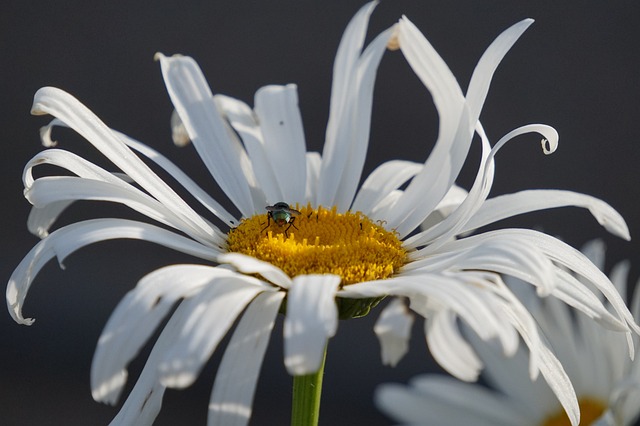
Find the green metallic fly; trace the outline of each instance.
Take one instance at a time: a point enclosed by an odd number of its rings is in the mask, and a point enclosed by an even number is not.
[[[295,229],[299,229],[294,224],[295,218],[302,213],[292,208],[285,202],[278,202],[273,205],[265,207],[267,211],[267,226],[261,230],[262,232],[269,228],[271,219],[279,226],[282,227],[288,224],[288,225],[284,232],[286,237],[288,237],[287,231],[293,226]]]

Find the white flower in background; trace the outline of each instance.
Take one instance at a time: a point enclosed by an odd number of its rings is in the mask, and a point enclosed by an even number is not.
[[[24,174],[25,196],[34,205],[28,227],[42,239],[17,267],[7,286],[7,303],[12,317],[23,325],[34,321],[23,317],[22,307],[31,283],[43,265],[56,256],[61,263],[72,252],[91,243],[122,237],[155,242],[212,263],[204,265],[173,265],[149,273],[117,306],[98,341],[91,372],[92,395],[98,401],[116,403],[127,380],[127,367],[166,316],[172,313],[114,424],[150,424],[157,415],[165,387],[182,388],[191,385],[224,336],[240,316],[217,373],[209,407],[209,423],[247,422],[262,361],[277,312],[284,311],[285,365],[292,375],[303,375],[319,370],[327,341],[336,331],[338,319],[363,315],[384,296],[395,296],[376,324],[385,363],[395,364],[406,352],[411,309],[426,318],[425,333],[431,351],[444,368],[464,380],[476,380],[483,363],[457,330],[457,318],[470,326],[483,340],[497,340],[507,356],[516,353],[520,334],[533,353],[528,370],[533,378],[541,371],[558,392],[566,408],[577,417],[577,402],[565,374],[541,341],[533,319],[496,273],[514,275],[536,286],[539,295],[553,295],[611,329],[620,331],[639,330],[611,282],[580,253],[551,236],[527,229],[504,229],[461,238],[478,227],[521,213],[560,206],[586,207],[610,232],[629,239],[626,223],[608,204],[589,196],[566,191],[525,191],[486,200],[494,178],[494,154],[507,142],[522,133],[537,132],[544,136],[543,147],[548,154],[556,149],[557,133],[546,125],[527,125],[510,132],[492,147],[478,120],[494,71],[503,57],[532,21],[527,19],[506,30],[490,46],[477,64],[466,97],[445,62],[406,17],[363,47],[369,17],[376,3],[364,5],[347,27],[337,53],[325,145],[322,155],[306,151],[295,85],[268,86],[257,91],[253,109],[237,99],[212,94],[198,65],[189,57],[158,55],[168,91],[179,119],[172,124],[182,142],[186,133],[213,177],[241,214],[237,219],[158,152],[111,129],[71,95],[51,87],[36,92],[32,113],[57,117],[42,133],[45,144],[51,146],[50,131],[54,125],[68,126],[83,136],[120,170],[114,174],[70,152],[52,148],[39,153],[27,164]],[[437,142],[426,163],[392,160],[381,165],[358,187],[368,143],[374,80],[378,64],[392,35],[412,67],[432,95],[441,121]],[[122,203],[153,220],[156,224],[115,218],[94,219],[68,225],[48,233],[59,215],[75,200],[96,200]],[[465,161],[475,132],[479,135],[483,153],[475,184],[467,194],[454,183]],[[166,171],[197,202],[210,211],[213,222],[200,215],[141,160],[140,155]],[[32,168],[45,163],[67,169],[62,175],[33,178]],[[425,219],[435,223],[423,232],[413,233]],[[611,314],[596,295],[602,293],[615,310]],[[564,270],[575,271],[581,281]],[[593,293],[581,280],[594,286]]]
[[[464,383],[452,378],[436,374],[415,377],[409,386],[394,384],[381,385],[376,392],[377,405],[394,419],[404,424],[455,425],[467,424],[499,426],[558,426],[576,424],[570,420],[544,380],[530,381],[525,372],[530,353],[521,349],[512,357],[505,357],[498,348],[472,337],[473,347],[484,365],[482,376],[493,390],[479,384]],[[581,412],[580,425],[633,425],[640,413],[640,361],[628,358],[626,340],[622,334],[605,330],[582,313],[575,314],[556,298],[538,298],[529,286],[515,279],[508,283],[535,318],[550,347],[562,363],[575,389]],[[629,263],[625,261],[616,264],[609,275],[620,294],[626,295]],[[604,244],[600,241],[592,241],[583,250],[602,270],[604,266]],[[636,286],[632,303],[634,318],[640,318],[640,289]]]

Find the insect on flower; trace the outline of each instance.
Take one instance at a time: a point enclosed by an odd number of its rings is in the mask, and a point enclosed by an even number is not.
[[[273,205],[265,207],[267,211],[267,226],[261,231],[263,231],[270,227],[270,223],[271,219],[278,225],[281,227],[289,224],[283,233],[288,237],[287,232],[292,225],[295,229],[299,229],[294,225],[295,217],[301,214],[300,211],[291,208],[287,203],[283,202],[278,202]]]

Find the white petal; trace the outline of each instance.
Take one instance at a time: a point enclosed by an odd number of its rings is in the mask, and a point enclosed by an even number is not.
[[[422,223],[421,228],[422,230],[426,230],[441,222],[444,219],[450,215],[455,209],[461,205],[468,195],[468,191],[456,185],[453,185],[442,200]]]
[[[83,178],[99,180],[125,187],[129,186],[121,179],[103,169],[71,152],[57,149],[48,149],[37,154],[25,165],[22,178],[26,192],[34,185],[33,169],[38,165],[49,164],[63,168]],[[28,220],[28,230],[42,238],[46,237],[51,227],[66,208],[73,203],[73,200],[67,200],[32,208]],[[57,125],[66,126],[59,120],[54,118],[49,125],[40,130],[47,136],[52,126]]]
[[[359,182],[368,145],[374,80],[378,66],[392,33],[391,28],[377,36],[360,55],[369,17],[376,3],[371,2],[360,9],[346,29],[339,48],[334,66],[334,83],[332,89],[329,121],[327,127],[326,139],[322,155],[323,159],[318,191],[318,204],[326,206],[336,206],[343,211],[350,207]]]
[[[606,245],[602,239],[596,238],[585,243],[579,250],[600,270],[604,271],[605,267],[606,255]],[[618,292],[622,295],[626,294],[626,292]]]
[[[612,315],[603,305],[601,298],[592,293],[586,286],[570,274],[558,268],[556,272],[557,276],[557,285],[553,292],[553,295],[567,304],[579,310],[592,319],[594,319],[601,325],[611,330],[618,331],[629,331],[625,322]]]
[[[282,270],[271,264],[250,256],[238,253],[223,253],[216,258],[216,262],[230,264],[239,271],[246,274],[258,274],[265,278],[268,281],[282,288],[289,288],[291,285],[291,279]]]
[[[145,223],[121,219],[96,219],[72,224],[57,230],[34,246],[17,267],[10,278],[7,286],[6,297],[9,311],[14,320],[20,324],[31,325],[34,320],[29,318],[25,319],[22,315],[22,307],[31,284],[42,267],[50,260],[56,256],[61,264],[64,258],[76,250],[92,243],[121,238],[140,239],[156,243],[189,254],[205,259],[214,260],[218,252],[214,249],[200,244],[190,239],[166,230]]]
[[[579,357],[580,348],[578,349],[577,341],[579,337],[576,332],[571,306],[560,299],[556,297],[550,297],[543,299],[537,297],[530,286],[523,286],[522,282],[518,287],[527,291],[528,297],[521,299],[526,307],[523,311],[529,310],[546,337],[550,340],[554,351],[563,364],[568,374],[572,379],[576,388],[580,383],[582,374],[577,369],[577,363],[573,361]],[[562,342],[562,344],[554,344],[553,335],[562,336],[557,340]],[[533,309],[531,306],[535,300],[537,308]],[[511,286],[511,290],[515,290],[516,286]],[[521,291],[517,296],[521,296],[524,293]],[[534,319],[530,318],[527,320],[531,321]]]
[[[526,125],[513,130],[499,140],[493,148],[489,149],[490,145],[482,127],[478,122],[477,129],[482,141],[482,155],[480,167],[472,188],[463,202],[455,211],[439,224],[406,240],[405,245],[409,247],[416,247],[420,245],[428,244],[428,251],[435,252],[439,247],[464,231],[465,224],[478,210],[483,204],[489,194],[494,176],[494,159],[497,152],[508,142],[520,135],[532,132],[536,132],[543,135],[545,141],[549,141],[553,147],[557,146],[558,134],[552,127],[540,124]]]
[[[570,420],[572,425],[578,425],[580,422],[580,410],[575,392],[569,378],[566,374],[562,365],[551,351],[545,345],[538,348],[541,360],[540,365],[540,370],[552,390],[565,410]]]
[[[513,25],[498,36],[491,44],[484,53],[478,63],[471,78],[467,94],[467,103],[471,112],[470,117],[470,124],[474,127],[478,118],[487,95],[491,80],[496,69],[506,54],[529,26],[534,22],[533,19],[525,19]]]
[[[315,152],[308,152],[306,156],[307,168],[306,186],[305,195],[305,201],[314,205],[318,205],[316,201],[317,191],[322,159],[319,153]]]
[[[49,164],[55,166],[63,168],[79,176],[84,178],[109,182],[115,185],[128,186],[123,180],[79,156],[71,152],[58,149],[48,149],[38,153],[25,165],[22,178],[25,189],[29,189],[34,184],[33,171],[34,167],[45,164]]]
[[[442,309],[435,313],[427,319],[425,326],[425,334],[430,351],[436,361],[447,371],[459,379],[470,382],[476,381],[483,366],[482,362],[475,353],[473,349],[460,335],[456,321],[456,317],[450,309]]]
[[[588,390],[590,394],[607,400],[610,395],[612,387],[619,379],[628,375],[626,363],[628,359],[625,338],[623,333],[612,333],[607,330],[603,330],[600,325],[587,316],[578,314],[574,325],[576,338],[579,343],[580,358],[574,362],[580,370],[582,389],[578,388],[574,383],[577,392]],[[552,332],[546,334],[550,335],[549,339],[552,344],[563,344],[562,337]],[[560,358],[561,362],[568,363]]]
[[[537,286],[541,295],[550,294],[556,284],[555,279],[555,267],[543,252],[534,245],[526,244],[516,238],[511,237],[508,233],[500,233],[488,232],[480,235],[450,242],[440,247],[437,255],[430,254],[428,247],[425,253],[421,250],[414,261],[407,265],[403,270],[407,272],[417,269],[431,271],[446,270],[487,270],[517,277]]]
[[[159,365],[161,383],[165,386],[175,388],[183,388],[189,386],[195,381],[203,367],[238,316],[255,296],[267,288],[255,285],[255,282],[240,274],[235,274],[227,277],[220,277],[214,280],[196,297],[182,302],[192,313],[182,326],[179,335],[172,345],[165,353]]]
[[[431,56],[433,61],[440,67],[445,76],[450,75],[450,71],[420,33],[405,17],[399,24],[400,34],[400,44],[412,67],[432,93],[441,121],[439,139],[433,152],[427,162],[436,162],[435,167],[447,172],[448,181],[431,179],[424,180],[430,165],[425,163],[425,171],[417,176],[407,188],[404,194],[405,200],[401,199],[398,203],[398,214],[390,223],[397,224],[400,235],[405,236],[419,225],[428,215],[449,189],[457,176],[466,158],[473,133],[486,97],[491,79],[498,65],[506,53],[533,21],[529,19],[519,22],[502,33],[486,50],[475,69],[464,104],[461,106],[454,101],[459,100],[460,90],[452,76],[447,78],[445,83],[454,95],[449,113],[453,115],[451,123],[446,123],[443,114],[444,106],[438,106],[443,103],[440,95],[436,96],[437,89],[431,87],[432,79],[428,74],[433,71],[423,69],[425,64],[417,65],[426,58],[416,58],[416,53],[405,53],[403,37],[408,37],[414,45],[406,51],[411,52],[411,48],[418,48],[422,55]],[[426,188],[431,180],[443,186],[431,189],[431,197],[426,196],[421,188]]]
[[[284,327],[284,342],[285,365],[289,373],[293,375],[303,375],[316,372],[321,365],[328,338],[333,336],[337,330],[338,314],[335,299],[336,292],[341,278],[334,275],[302,275],[294,278],[288,293],[287,304],[287,312]]]
[[[220,112],[242,139],[245,148],[250,159],[255,176],[264,194],[265,200],[277,200],[275,202],[286,199],[284,194],[278,183],[273,165],[268,159],[268,152],[273,149],[266,145],[261,127],[253,110],[245,103],[239,100],[223,95],[215,95],[214,98],[217,107]]]
[[[210,400],[208,421],[208,425],[246,425],[250,419],[254,394],[261,366],[278,311],[285,294],[284,292],[261,293],[248,307],[241,319],[227,347],[215,378],[214,385]]]
[[[43,87],[36,92],[32,109],[32,115],[50,114],[58,118],[81,135],[105,155],[111,161],[156,199],[176,214],[181,216],[186,223],[190,223],[193,228],[199,228],[205,232],[213,233],[211,225],[206,222],[138,157],[121,141],[117,134],[112,131],[97,117],[75,98],[62,90],[50,87]]]
[[[198,201],[217,217],[230,226],[238,225],[238,221],[219,203],[214,199],[203,189],[199,186],[186,174],[168,159],[156,151],[145,145],[121,133],[116,132],[127,145],[136,151],[142,154],[166,171],[194,197]]]
[[[111,131],[118,136],[126,145],[140,153],[155,163],[168,173],[205,207],[228,225],[232,226],[238,223],[234,217],[205,191],[201,188],[188,176],[167,158],[155,150],[140,142],[124,134],[112,129]],[[29,163],[25,169],[25,177],[29,177],[32,182],[30,166],[36,165],[45,162],[58,165],[64,167],[82,177],[103,180],[110,182],[108,173],[91,163],[67,151],[60,151],[57,162],[51,151],[55,151],[50,149],[36,155]],[[60,126],[67,127],[67,125],[56,118],[45,127],[47,135],[53,126]],[[173,121],[180,120],[175,111],[171,116]],[[25,178],[25,187],[30,186]],[[183,130],[182,121],[180,125]]]
[[[255,95],[255,110],[265,142],[265,156],[275,174],[275,176],[284,198],[272,200],[266,199],[271,203],[284,201],[290,204],[303,203],[306,189],[306,151],[302,121],[298,104],[297,87],[292,84],[285,86],[278,86],[272,85],[261,88]]]
[[[569,416],[572,425],[579,425],[580,411],[575,391],[568,376],[560,362],[553,353],[540,339],[536,326],[531,324],[525,309],[512,298],[506,308],[504,312],[508,315],[509,319],[518,330],[524,341],[531,353],[531,367],[537,366],[548,384]],[[521,383],[514,383],[514,378],[504,377],[505,383],[512,383],[515,388],[513,391],[504,390],[510,395],[516,392],[516,389],[523,389]],[[535,378],[535,371],[530,371],[532,379]],[[517,315],[518,311],[526,314]],[[505,388],[504,382],[501,387]],[[476,346],[479,352],[480,347]],[[523,318],[526,322],[522,322]]]
[[[192,58],[179,56],[167,57],[157,53],[156,58],[160,61],[165,84],[175,108],[201,158],[220,187],[238,208],[243,216],[250,216],[255,213],[257,207],[253,205],[252,196],[247,177],[251,166],[243,146],[231,136],[218,112],[210,89],[199,67]]]
[[[111,315],[99,339],[92,363],[91,376],[92,397],[97,401],[115,404],[127,379],[126,366],[138,353],[164,318],[171,310],[178,299],[190,297],[217,276],[231,276],[233,272],[219,268],[197,265],[174,265],[159,269],[145,276],[120,302]]]
[[[609,408],[598,421],[594,423],[594,426],[599,426],[636,425],[640,412],[640,395],[638,385],[637,373],[631,376],[618,382],[611,393],[609,400]]]
[[[600,224],[613,234],[627,240],[630,239],[629,230],[623,218],[609,205],[603,201],[591,196],[570,191],[556,190],[526,190],[516,193],[499,196],[485,201],[482,207],[474,215],[464,227],[464,231],[469,231],[500,220],[520,214],[540,210],[560,207],[573,206],[587,208]]]
[[[463,404],[469,412],[475,413],[475,418],[481,417],[489,420],[493,418],[499,423],[505,423],[509,425],[524,424],[524,414],[518,406],[514,406],[513,402],[501,396],[481,385],[460,383],[451,378],[438,375],[425,375],[412,378],[410,384],[415,390],[426,397],[431,397],[437,395],[436,402],[444,405],[453,404],[453,409],[458,410],[462,408],[459,404]]]
[[[378,297],[386,295],[392,295],[408,297],[412,299],[411,308],[427,318],[431,313],[429,309],[413,303],[413,297],[420,296],[432,300],[442,306],[454,311],[472,327],[485,341],[498,335],[494,326],[497,322],[484,299],[492,295],[488,292],[474,290],[471,282],[480,281],[479,275],[469,273],[469,283],[465,282],[461,277],[453,278],[437,273],[421,273],[414,276],[402,276],[385,280],[364,282],[347,286],[338,293],[339,297],[355,298],[364,297]]]
[[[503,274],[513,275],[532,283],[538,287],[538,295],[543,296],[550,295],[556,286],[555,273],[556,269],[552,262],[535,246],[524,244],[517,239],[513,239],[506,235],[502,234],[493,239],[486,239],[459,260],[461,269],[485,269]]]
[[[359,56],[364,44],[369,18],[378,2],[373,1],[362,6],[350,21],[346,28],[342,37],[337,51],[333,69],[333,81],[331,95],[330,116],[336,116],[335,120],[339,120],[338,116],[345,104],[353,68]],[[333,130],[333,127],[329,126],[327,127]],[[331,123],[332,118],[328,119]]]
[[[33,184],[25,193],[27,200],[37,207],[45,207],[53,202],[57,204],[61,201],[87,200],[102,201],[108,201],[123,204],[140,213],[163,224],[170,226],[189,235],[204,244],[209,245],[212,239],[210,234],[206,234],[199,230],[190,229],[189,224],[185,224],[181,218],[151,197],[131,186],[126,187],[102,181],[66,176],[47,176],[36,180]],[[220,237],[216,239],[218,244],[224,244],[224,240]]]
[[[494,163],[490,161],[492,149],[489,141],[479,121],[477,124],[478,133],[481,138],[481,147],[482,147],[479,170],[471,189],[462,202],[443,220],[432,227],[405,240],[404,244],[409,247],[417,247],[423,245],[428,245],[430,251],[436,252],[441,245],[454,238],[459,234],[461,229],[464,224],[473,214],[487,197],[493,182],[494,174]],[[447,193],[451,192],[450,188]]]
[[[158,365],[165,353],[179,336],[179,332],[185,321],[189,319],[192,313],[184,304],[179,304],[159,336],[135,385],[116,417],[111,421],[110,426],[125,426],[129,425],[152,426],[160,410],[165,389],[165,386],[160,383],[158,375]]]
[[[396,228],[418,207],[425,211],[425,217],[439,202],[451,186],[457,174],[453,167],[451,152],[453,148],[454,139],[464,107],[464,97],[458,83],[446,64],[420,32],[408,19],[402,18],[397,26],[401,49],[412,69],[431,93],[440,121],[438,138],[431,154],[426,161],[424,169],[415,177],[398,201],[390,216],[386,218],[391,228]],[[462,149],[461,155],[466,158],[466,151]]]
[[[221,245],[224,241],[224,236],[216,227],[197,216],[199,224],[191,220],[186,220],[184,215],[159,202],[128,182],[128,176],[118,176],[99,167],[70,152],[56,149],[49,149],[37,154],[26,165],[23,174],[23,180],[25,187],[25,196],[40,209],[30,220],[30,227],[40,235],[46,235],[50,226],[55,222],[64,209],[73,200],[87,198],[86,189],[93,188],[94,193],[91,199],[100,199],[101,195],[117,194],[118,200],[110,200],[127,204],[125,200],[133,201],[129,206],[154,219],[179,229],[206,244],[212,240]],[[37,180],[33,180],[33,167],[43,164],[49,164],[61,167],[79,176],[82,180],[68,176],[48,176]],[[61,125],[57,118],[50,125]],[[40,195],[39,199],[35,199],[37,191]],[[57,203],[49,208],[48,203]],[[60,205],[57,200],[64,200]],[[99,193],[104,190],[104,194]]]
[[[484,364],[484,369],[481,376],[488,386],[507,396],[511,400],[510,405],[523,410],[532,418],[541,417],[539,406],[556,405],[557,399],[549,390],[547,384],[542,380],[536,380],[539,374],[539,357],[536,351],[530,352],[526,347],[519,347],[515,354],[508,357],[492,342],[485,342],[474,334],[465,329],[465,335]],[[529,331],[533,332],[537,339],[536,345],[541,344],[534,320],[529,316],[529,322],[533,324],[534,329],[524,331],[530,337]],[[515,309],[505,310],[505,321],[513,321],[511,314]],[[531,376],[531,365],[535,355],[536,375]],[[514,323],[520,328],[517,319]],[[533,347],[538,348],[533,343]]]
[[[413,378],[411,387],[389,384],[379,386],[376,390],[375,397],[376,405],[395,420],[404,424],[437,424],[443,426],[475,425],[482,426],[509,426],[526,424],[526,415],[510,405],[510,401],[498,394],[480,385],[474,385],[460,382],[447,377],[430,375]]]
[[[365,50],[358,61],[355,78],[348,101],[347,109],[342,116],[342,121],[337,135],[338,143],[347,143],[348,152],[344,162],[341,178],[337,187],[333,205],[344,208],[350,208],[359,185],[368,147],[373,97],[373,90],[376,73],[383,54],[394,30],[388,29],[376,37]],[[326,173],[322,175],[321,183],[327,174],[335,174],[340,168],[333,168],[342,161],[332,158],[333,162],[329,161],[322,164],[327,164]]]
[[[502,346],[505,355],[513,354],[518,348],[518,338],[512,324],[504,319],[503,307],[505,303],[503,299],[508,299],[513,296],[500,291],[501,281],[495,274],[478,272],[465,271],[455,273],[447,272],[447,279],[441,284],[455,287],[451,289],[455,294],[440,295],[429,299],[428,292],[422,290],[423,297],[427,297],[426,303],[418,297],[411,296],[411,308],[427,318],[431,316],[435,310],[450,309],[460,316],[483,340],[497,338]],[[475,312],[468,312],[457,303],[456,298],[462,298],[461,304],[472,306]],[[415,278],[426,280],[430,285],[434,280],[427,274],[423,278],[419,272]]]
[[[614,285],[616,289],[621,296],[626,299],[627,291],[627,287],[629,271],[631,266],[629,260],[616,263],[611,270],[609,276],[611,281]],[[598,269],[604,270],[604,265]]]
[[[611,304],[616,313],[620,319],[627,323],[632,330],[640,334],[640,329],[620,296],[606,275],[594,265],[580,252],[557,239],[547,235],[535,231],[520,229],[522,230],[509,230],[524,239],[536,244],[555,262],[582,276],[586,279],[600,291]],[[630,353],[633,353],[633,346],[630,344]]]
[[[492,299],[497,302],[492,308],[499,312],[499,317],[504,321],[510,324],[520,334],[531,350],[529,361],[529,375],[531,380],[535,380],[538,376],[539,372],[540,355],[536,348],[543,345],[536,320],[532,316],[532,315],[506,285],[501,280],[497,280],[496,285],[492,290],[501,297]],[[517,357],[520,352],[518,352],[518,341],[515,341],[511,353],[507,350],[503,351],[503,356]],[[485,343],[477,339],[473,345],[477,350],[481,346],[486,346]],[[503,347],[508,350],[508,346],[502,338]],[[484,362],[487,357],[478,351]],[[487,369],[491,372],[491,367],[487,365]]]
[[[479,291],[491,291],[500,297],[485,297],[484,300],[490,310],[496,313],[494,320],[497,322],[489,326],[496,330],[498,341],[502,349],[502,353],[508,357],[512,356],[517,352],[520,342],[520,338],[517,330],[512,324],[516,322],[528,330],[534,337],[531,339],[539,339],[537,333],[536,324],[531,315],[521,304],[517,298],[512,294],[500,278],[494,278],[491,288],[484,283]],[[536,359],[532,356],[531,365],[531,370],[537,370]],[[506,311],[508,317],[515,317],[515,320],[507,321],[501,311]]]
[[[34,207],[31,208],[27,221],[27,226],[29,231],[40,238],[44,238],[49,235],[49,231],[51,227],[64,210],[71,205],[74,201],[59,201],[61,202],[52,203],[42,208]]]
[[[366,215],[370,215],[376,205],[393,190],[397,189],[422,170],[424,164],[409,161],[397,160],[393,160],[384,163],[377,167],[367,178],[358,192],[351,209],[355,211],[361,211]]]
[[[611,304],[620,320],[638,333],[640,328],[636,325],[631,314],[626,307],[620,296],[606,276],[577,250],[555,238],[536,231],[525,229],[502,229],[504,230],[491,231],[458,240],[442,247],[456,247],[456,251],[461,251],[466,246],[476,245],[480,246],[480,241],[494,238],[498,235],[508,235],[510,240],[518,242],[523,247],[535,248],[551,261],[580,275],[592,285],[600,291]],[[563,283],[559,280],[571,282],[570,286],[575,286],[577,291],[582,293],[581,297],[583,304],[580,309],[615,329],[619,329],[619,322],[611,318],[596,297],[586,295],[582,284],[570,276],[565,278],[561,270],[556,269],[557,277],[551,280],[556,287]],[[526,280],[528,279],[517,271],[513,270],[508,273]],[[557,293],[558,297],[562,297],[567,288]],[[430,261],[424,260],[425,266],[429,265]],[[551,293],[556,294],[557,289],[553,289]],[[634,347],[630,344],[630,354]],[[452,257],[446,260],[451,263]],[[459,259],[465,259],[463,254]],[[419,266],[419,261],[415,262]]]
[[[391,301],[384,309],[380,315],[374,327],[374,331],[380,343],[383,364],[394,367],[408,351],[412,325],[414,320],[414,316],[409,311],[401,299],[397,298]]]
[[[386,229],[393,229],[393,227],[389,225],[388,221],[383,218],[389,218],[397,202],[402,195],[403,191],[401,190],[393,190],[385,196],[377,205],[373,211],[368,216],[371,218],[379,218],[375,220],[380,220]]]
[[[533,21],[528,19],[514,25],[500,35],[486,50],[475,69],[471,79],[460,122],[456,131],[455,140],[451,147],[451,151],[453,178],[457,175],[465,159],[474,129],[487,94],[491,79],[497,67],[504,56],[525,30]],[[415,28],[405,18],[401,25],[406,24],[408,33],[413,30],[415,35]],[[423,50],[428,53],[429,49],[425,44],[423,39]],[[407,230],[413,229],[413,225],[406,225]],[[407,188],[408,193],[411,188]],[[406,233],[401,230],[401,234]]]

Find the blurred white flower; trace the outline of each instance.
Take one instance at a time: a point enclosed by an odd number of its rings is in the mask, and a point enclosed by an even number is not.
[[[571,422],[545,380],[531,381],[525,373],[529,353],[521,348],[514,357],[506,357],[494,346],[472,337],[473,346],[484,365],[482,377],[493,390],[481,384],[470,384],[436,374],[415,377],[408,386],[396,384],[383,384],[376,391],[376,402],[380,409],[402,424],[456,425],[465,424],[502,426],[560,426],[578,423]],[[538,298],[529,286],[514,279],[509,285],[521,298],[538,323],[548,345],[561,361],[575,389],[581,412],[580,425],[633,425],[640,413],[640,362],[629,359],[624,335],[606,330],[581,313],[575,313],[555,298]],[[629,264],[626,260],[615,265],[610,274],[611,279],[622,296],[627,293]],[[600,241],[593,241],[582,250],[602,269],[604,265],[604,244]],[[640,318],[640,289],[636,286],[632,303],[632,310],[636,319]]]
[[[546,154],[556,150],[558,135],[552,128],[539,124],[526,125],[507,134],[492,147],[478,120],[496,66],[533,20],[525,20],[508,29],[491,44],[478,63],[465,96],[448,67],[416,27],[405,17],[363,48],[369,17],[376,3],[368,3],[356,15],[346,29],[335,60],[329,119],[323,155],[306,151],[295,85],[264,87],[257,91],[253,108],[236,99],[212,93],[198,65],[190,57],[158,55],[166,85],[177,114],[172,121],[174,140],[182,144],[190,139],[209,172],[240,213],[239,220],[158,152],[108,127],[73,96],[53,87],[42,88],[36,93],[32,112],[57,117],[41,133],[49,148],[29,161],[24,172],[25,196],[34,205],[28,227],[43,238],[22,261],[10,279],[6,295],[10,314],[22,325],[34,321],[22,316],[23,303],[33,280],[44,264],[56,256],[61,263],[67,255],[89,244],[110,239],[131,238],[158,243],[212,263],[205,265],[172,265],[150,273],[122,300],[106,325],[96,349],[91,372],[92,395],[98,401],[116,403],[127,380],[127,367],[166,316],[171,314],[135,386],[114,422],[118,424],[150,424],[157,415],[165,388],[190,386],[237,318],[241,317],[217,373],[209,407],[209,423],[248,422],[262,359],[278,311],[284,311],[285,365],[293,376],[318,371],[328,339],[335,334],[339,318],[362,316],[384,296],[400,297],[384,310],[375,328],[381,339],[384,363],[395,364],[406,352],[412,310],[427,318],[425,332],[431,352],[446,369],[462,379],[475,381],[483,364],[457,330],[457,318],[468,324],[484,340],[497,340],[506,354],[516,353],[520,334],[533,353],[528,371],[535,377],[540,370],[561,392],[565,406],[578,410],[572,390],[560,367],[541,342],[532,318],[496,274],[512,274],[536,286],[540,295],[554,295],[608,327],[620,331],[639,330],[612,284],[585,257],[553,237],[528,229],[502,229],[459,239],[477,228],[520,213],[563,206],[587,207],[600,223],[616,235],[629,239],[626,223],[609,205],[592,197],[568,191],[525,191],[486,200],[494,177],[494,155],[507,142],[522,133],[541,132]],[[426,163],[394,160],[381,164],[358,188],[368,144],[374,81],[379,62],[391,39],[432,95],[440,120],[438,139]],[[77,222],[48,233],[60,214],[77,199],[122,203],[157,223],[108,218]],[[56,124],[73,128],[120,170],[114,174],[70,152],[54,148],[49,133]],[[482,158],[474,185],[468,193],[454,185],[476,132],[482,145]],[[140,155],[165,172],[211,214],[213,222],[199,214],[142,160]],[[584,284],[564,271],[567,267],[604,294],[616,311],[612,315]],[[33,177],[32,168],[46,163],[66,170],[59,176]],[[424,231],[414,233],[424,220],[434,224]]]

